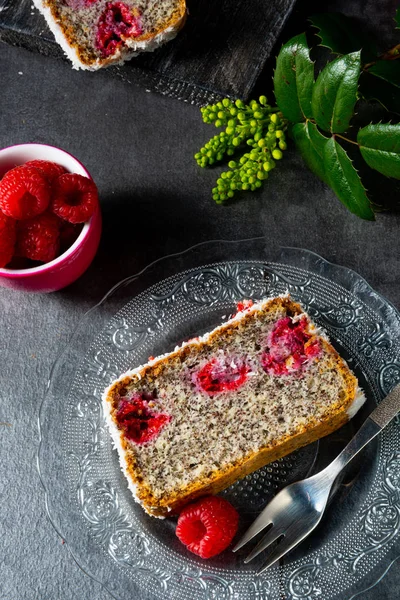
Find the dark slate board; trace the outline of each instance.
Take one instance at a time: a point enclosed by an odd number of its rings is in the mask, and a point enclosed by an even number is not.
[[[153,53],[143,54],[120,67],[111,67],[106,70],[107,74],[117,76],[130,83],[139,83],[152,90],[196,104],[213,101],[222,96],[248,98],[259,75],[296,0],[188,0],[189,15],[185,26],[176,39]],[[63,52],[55,41],[42,16],[32,5],[30,0],[0,0],[0,39],[8,43],[56,57],[64,57]]]

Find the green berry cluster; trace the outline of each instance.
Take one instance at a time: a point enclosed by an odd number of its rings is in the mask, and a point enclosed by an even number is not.
[[[194,157],[200,167],[206,167],[223,160],[224,156],[233,157],[239,150],[247,147],[248,151],[241,156],[239,160],[231,160],[228,164],[229,170],[222,173],[212,191],[214,200],[218,203],[222,203],[234,196],[237,191],[248,190],[254,190],[262,186],[262,182],[267,179],[269,173],[283,156],[283,152],[287,147],[285,138],[286,122],[278,108],[269,106],[266,96],[261,96],[258,102],[253,100],[247,105],[241,100],[233,101],[226,99],[213,105],[206,106],[201,109],[203,121],[225,129],[206,143]]]

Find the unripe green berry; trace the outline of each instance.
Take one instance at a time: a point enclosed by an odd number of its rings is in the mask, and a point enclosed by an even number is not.
[[[268,172],[273,168],[270,162],[269,163],[268,161],[264,163],[263,166],[264,171]]]
[[[253,127],[257,127],[257,121],[253,119],[253,120],[250,121],[250,126]]]
[[[249,184],[245,183],[243,183],[242,188],[242,190],[248,190],[249,188]]]
[[[234,107],[233,106],[230,110],[230,114],[233,116],[236,116],[237,114],[237,109]]]
[[[254,185],[255,185],[256,188],[260,188],[262,185],[262,181],[258,180],[257,180]]]
[[[257,172],[257,179],[261,180],[261,181],[265,179],[265,173],[261,171]]]
[[[242,100],[238,99],[235,102],[236,107],[239,108],[244,108],[245,106]]]
[[[230,126],[229,125],[226,129],[226,133],[229,135],[232,135],[234,132],[234,128]]]
[[[222,103],[224,107],[229,107],[231,105],[231,101],[228,99],[226,98],[222,100]]]
[[[241,141],[239,137],[234,137],[236,138],[233,138],[232,142],[233,146],[237,147],[238,146],[239,146]]]
[[[254,134],[254,139],[257,143],[262,137],[262,133],[258,131]]]
[[[284,138],[285,136],[283,131],[281,130],[276,130],[276,133],[275,131],[276,138]]]
[[[264,106],[266,106],[268,102],[266,97],[267,96],[263,95],[259,97],[259,103]]]
[[[229,148],[226,153],[228,156],[232,156],[234,154],[234,150],[231,148]]]
[[[283,157],[283,153],[279,149],[275,149],[272,151],[272,155],[275,160],[279,160]]]
[[[229,161],[228,166],[232,169],[236,168],[237,167],[237,163],[234,161]]]
[[[258,146],[261,148],[265,147],[267,144],[265,139],[261,138],[258,142]]]
[[[237,188],[237,186],[235,182],[231,182],[230,186],[231,190],[236,190]]]
[[[274,114],[271,114],[270,118],[272,123],[276,124],[280,123],[280,120],[277,114],[276,113],[272,113]]]
[[[282,150],[286,150],[287,148],[287,143],[284,141],[280,141],[279,144],[279,148]]]
[[[211,123],[212,122],[216,120],[216,114],[212,112],[211,111],[208,115],[208,119]],[[204,118],[203,119],[204,121]]]
[[[231,190],[227,192],[228,199],[229,198],[235,197],[234,196],[234,192]]]
[[[215,122],[215,126],[217,127],[221,127],[222,125],[222,121],[219,119],[218,118]]]
[[[268,126],[268,131],[270,132],[274,132],[276,128],[274,124],[272,123],[271,122]]]
[[[243,165],[246,161],[247,163],[247,158],[244,156],[242,156],[239,160],[240,164],[242,164]]]
[[[253,113],[255,118],[258,119],[262,119],[263,117],[263,113],[260,111],[258,110]]]
[[[221,174],[221,178],[224,179],[226,178],[227,174],[226,172],[222,172]]]

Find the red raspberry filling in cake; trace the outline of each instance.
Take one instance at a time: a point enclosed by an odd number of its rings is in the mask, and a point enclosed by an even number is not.
[[[321,350],[318,340],[307,343],[311,339],[312,335],[306,331],[307,325],[307,319],[301,319],[295,322],[290,317],[286,317],[277,321],[268,336],[267,341],[268,350],[263,353],[261,360],[263,368],[269,375],[284,375],[295,374],[300,375],[306,362],[320,354]]]
[[[105,57],[114,54],[118,47],[122,45],[125,39],[129,37],[139,37],[143,32],[139,17],[133,15],[128,5],[122,2],[108,2],[105,9],[99,19],[96,40],[97,47]]]
[[[221,358],[213,358],[202,367],[194,376],[194,381],[201,390],[205,392],[210,396],[229,391],[236,390],[242,386],[246,381],[251,370],[249,366],[242,361],[232,357],[225,357]]]
[[[130,399],[121,401],[116,417],[117,423],[124,431],[127,438],[137,444],[142,444],[154,440],[159,434],[162,428],[171,420],[171,416],[164,413],[158,413],[154,410],[156,403],[152,394],[142,393],[134,396]]]

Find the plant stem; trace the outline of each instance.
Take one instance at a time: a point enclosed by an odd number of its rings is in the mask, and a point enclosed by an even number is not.
[[[339,134],[334,134],[333,137],[338,137],[352,144],[357,146],[359,145],[358,143],[343,136]]]

